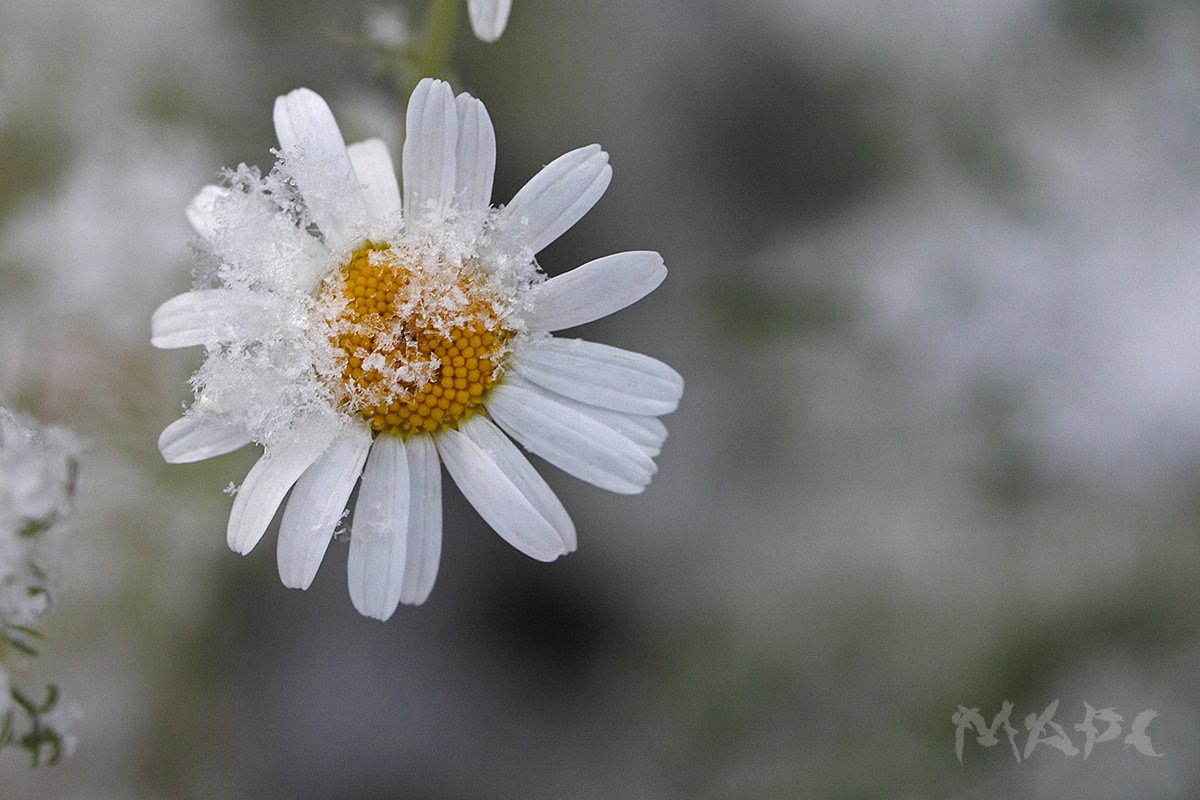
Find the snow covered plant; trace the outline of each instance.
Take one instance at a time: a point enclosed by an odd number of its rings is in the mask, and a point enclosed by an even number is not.
[[[400,190],[387,147],[376,139],[346,146],[327,103],[309,89],[299,89],[275,101],[274,120],[280,146],[278,163],[266,177],[244,165],[228,173],[225,185],[205,187],[187,209],[207,262],[201,285],[164,303],[153,316],[152,342],[159,347],[205,346],[208,358],[192,380],[196,398],[186,414],[163,432],[158,445],[170,463],[207,459],[256,441],[266,449],[237,492],[228,525],[228,544],[243,555],[257,544],[289,490],[277,547],[279,574],[287,587],[309,587],[360,475],[361,485],[349,531],[348,586],[354,606],[364,615],[387,620],[400,602],[422,603],[432,588],[442,547],[440,461],[485,521],[513,546],[537,560],[550,561],[576,548],[575,528],[558,498],[506,435],[570,474],[616,493],[638,493],[650,482],[666,431],[658,417],[675,409],[684,385],[676,371],[651,357],[591,342],[553,337],[550,332],[592,321],[626,307],[652,291],[666,277],[663,262],[655,252],[627,252],[604,257],[547,280],[533,257],[577,222],[600,198],[612,178],[607,155],[597,144],[570,151],[543,168],[505,207],[490,207],[496,149],[492,125],[482,102],[464,93],[456,98],[447,83],[422,80],[409,99]]]
[[[511,0],[468,0],[468,10],[473,31],[480,40],[487,42],[495,42],[503,34],[511,8]]]
[[[73,436],[60,428],[38,428],[0,407],[0,748],[14,743],[30,751],[35,764],[41,762],[43,748],[49,749],[48,762],[57,761],[63,749],[63,738],[54,725],[57,688],[48,686],[46,700],[37,703],[15,686],[14,675],[22,672],[22,660],[37,655],[33,645],[40,637],[36,625],[51,606],[60,585],[63,562],[63,539],[68,536],[78,444]]]

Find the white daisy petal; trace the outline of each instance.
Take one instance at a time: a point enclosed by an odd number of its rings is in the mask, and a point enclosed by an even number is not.
[[[507,375],[503,385],[521,386],[577,411],[607,426],[636,444],[651,458],[659,454],[668,434],[667,428],[658,417],[653,416],[630,414],[602,408],[577,401],[524,380],[518,375]]]
[[[611,179],[612,170],[608,163],[608,155],[596,143],[567,153],[547,165],[524,186],[501,212],[502,217],[523,228],[521,238],[534,254],[555,240],[586,214],[605,192]]]
[[[214,185],[207,185],[201,189],[188,205],[185,212],[188,220],[198,235],[205,239],[212,239],[219,229],[219,221],[216,215],[216,207],[219,201],[229,193],[228,189]]]
[[[401,207],[401,200],[398,182],[388,147],[382,140],[376,138],[348,145],[347,150],[357,179],[362,188],[364,203],[367,211],[376,219],[382,221],[399,212]]]
[[[683,379],[676,371],[660,361],[645,355],[588,341],[573,339],[550,338],[533,343],[514,355],[512,362],[515,372],[530,381],[557,393],[584,403],[631,414],[656,416],[674,411],[682,394]]]
[[[231,549],[243,555],[251,551],[265,532],[284,497],[304,471],[322,455],[332,438],[331,433],[267,447],[263,455],[249,471],[235,497],[227,528],[227,540]]]
[[[627,414],[584,404],[565,398],[561,398],[566,404],[607,425],[637,444],[652,458],[657,456],[661,451],[668,434],[667,428],[660,419],[654,416]]]
[[[434,440],[428,435],[411,436],[406,442],[410,491],[410,501],[406,548],[405,572],[400,597],[401,602],[408,604],[422,604],[428,597],[436,579],[440,560],[442,537],[441,469]]]
[[[403,185],[403,205],[405,214],[412,218],[443,213],[453,199],[456,179],[457,113],[454,95],[448,84],[443,81],[425,78],[419,83],[409,101],[406,119],[406,134],[402,155]]]
[[[151,342],[153,346],[166,349],[185,347],[207,343],[237,334],[233,333],[241,317],[257,313],[260,301],[251,294],[220,289],[191,291],[174,297],[163,303],[154,313],[151,320]]]
[[[468,10],[473,31],[480,40],[487,42],[495,42],[503,34],[511,8],[511,0],[468,0]]]
[[[315,577],[355,484],[359,477],[371,446],[371,433],[365,425],[354,425],[332,442],[328,450],[303,473],[293,488],[281,520],[277,545],[277,565],[282,584],[290,588],[307,589]]]
[[[199,421],[192,417],[183,417],[165,427],[158,440],[158,446],[166,463],[191,463],[226,454],[250,443],[251,439],[244,430],[209,421]]]
[[[493,126],[483,102],[463,92],[456,99],[458,136],[457,140],[455,194],[460,207],[465,213],[486,212],[489,207],[493,185],[496,157],[496,144]]]
[[[594,321],[631,305],[655,289],[664,279],[667,272],[660,254],[650,251],[636,251],[615,254],[592,261],[566,273],[551,278],[533,289],[531,314],[526,318],[530,330],[554,331]]]
[[[638,445],[606,425],[564,404],[515,383],[505,382],[493,388],[488,399],[488,413],[502,429],[532,452],[578,478],[610,491],[625,494],[641,493],[657,469],[652,459]]]
[[[368,458],[353,518],[347,571],[350,596],[356,609],[363,615],[382,620],[390,618],[399,603],[406,567],[406,533],[409,525],[410,483],[405,443],[399,436],[381,435],[375,441]]]
[[[568,552],[573,552],[577,546],[575,529],[570,517],[556,495],[529,461],[497,427],[484,417],[475,417],[460,427],[475,444],[488,453],[531,504],[557,531],[565,544]]]
[[[274,123],[281,149],[291,160],[291,173],[303,196],[312,218],[328,241],[341,244],[352,238],[355,230],[363,221],[364,211],[361,192],[342,134],[328,105],[317,93],[301,87],[275,100]]]
[[[451,476],[482,518],[507,541],[520,551],[540,561],[551,561],[574,548],[574,527],[551,490],[510,441],[482,416],[476,416],[461,425],[459,430],[445,430],[436,437],[437,449]]]

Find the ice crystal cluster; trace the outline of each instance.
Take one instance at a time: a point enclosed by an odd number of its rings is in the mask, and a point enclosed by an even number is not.
[[[50,750],[49,761],[57,760],[63,740],[52,724],[58,690],[49,686],[46,701],[35,702],[17,688],[15,679],[25,669],[25,661],[36,654],[35,643],[40,637],[36,626],[52,605],[60,588],[73,498],[78,442],[68,431],[51,427],[42,428],[18,418],[6,409],[0,407],[0,625],[3,629],[0,639],[0,747],[14,743],[30,750],[36,764],[44,747]]]
[[[192,334],[196,325],[205,325],[209,357],[191,380],[197,399],[188,416],[200,424],[219,423],[267,446],[339,432],[354,420],[346,414],[405,400],[432,380],[440,365],[428,354],[394,357],[409,329],[389,326],[379,314],[354,313],[354,285],[347,285],[348,270],[336,267],[365,261],[366,273],[403,270],[404,292],[389,308],[388,318],[419,320],[423,333],[451,337],[454,330],[478,324],[479,298],[489,306],[484,323],[494,335],[503,329],[505,342],[493,352],[495,363],[527,337],[523,317],[531,287],[543,280],[527,244],[506,234],[513,223],[488,206],[468,212],[452,207],[441,213],[405,220],[398,213],[369,217],[358,198],[329,190],[328,164],[297,147],[265,175],[245,165],[226,173],[224,186],[205,189],[188,210],[193,220],[212,219],[202,244],[202,264],[194,292],[175,299],[177,305],[189,305],[188,317],[157,328],[155,342],[162,346]],[[347,370],[362,365],[374,377],[371,381],[356,380]],[[334,219],[363,220],[358,226],[335,226]],[[365,337],[371,346],[345,342],[346,337]],[[297,185],[306,186],[306,200],[297,193]],[[489,268],[478,268],[483,253]],[[203,300],[213,307],[195,308]]]

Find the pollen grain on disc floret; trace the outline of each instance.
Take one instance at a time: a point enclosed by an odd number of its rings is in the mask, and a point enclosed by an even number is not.
[[[353,252],[345,265],[329,275],[321,287],[318,304],[326,309],[330,339],[340,371],[335,379],[338,399],[343,408],[364,418],[375,432],[405,436],[451,428],[481,410],[488,391],[500,377],[508,345],[515,331],[504,323],[505,312],[488,276],[475,259],[458,260],[440,252],[429,252],[412,245],[368,241]]]

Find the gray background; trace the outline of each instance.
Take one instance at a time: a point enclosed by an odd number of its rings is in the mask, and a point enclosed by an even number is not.
[[[577,333],[663,358],[688,381],[654,484],[637,498],[612,496],[539,463],[578,524],[580,551],[548,567],[524,558],[493,535],[447,482],[445,555],[431,600],[382,624],[358,617],[345,594],[345,546],[337,543],[308,593],[284,590],[275,573],[273,532],[245,559],[225,549],[226,484],[240,482],[256,451],[189,466],[162,465],[154,440],[182,406],[199,351],[152,351],[147,336],[153,308],[191,284],[185,203],[223,165],[270,164],[272,98],[302,84],[325,95],[350,139],[377,134],[398,145],[403,102],[377,61],[326,36],[362,30],[356,3],[109,0],[0,0],[0,380],[6,403],[87,437],[69,587],[47,622],[48,639],[29,681],[55,680],[81,711],[76,756],[55,768],[29,771],[24,752],[0,754],[4,796],[39,798],[697,798],[1185,798],[1197,795],[1200,432],[1200,9],[1192,2],[1113,0],[517,0],[505,38],[486,46],[461,31],[455,84],[487,102],[499,136],[498,202],[559,153],[597,140],[610,151],[616,178],[598,207],[539,259],[550,275],[618,249],[660,249],[671,275],[645,302]],[[963,766],[955,760],[952,715],[960,703],[991,716],[1009,699],[1016,723],[1061,698],[1057,721],[1072,733],[1086,702],[1132,717],[1147,707],[1162,713],[1150,729],[1161,760],[1102,743],[1086,762],[1040,747],[1026,763],[968,740]]]

